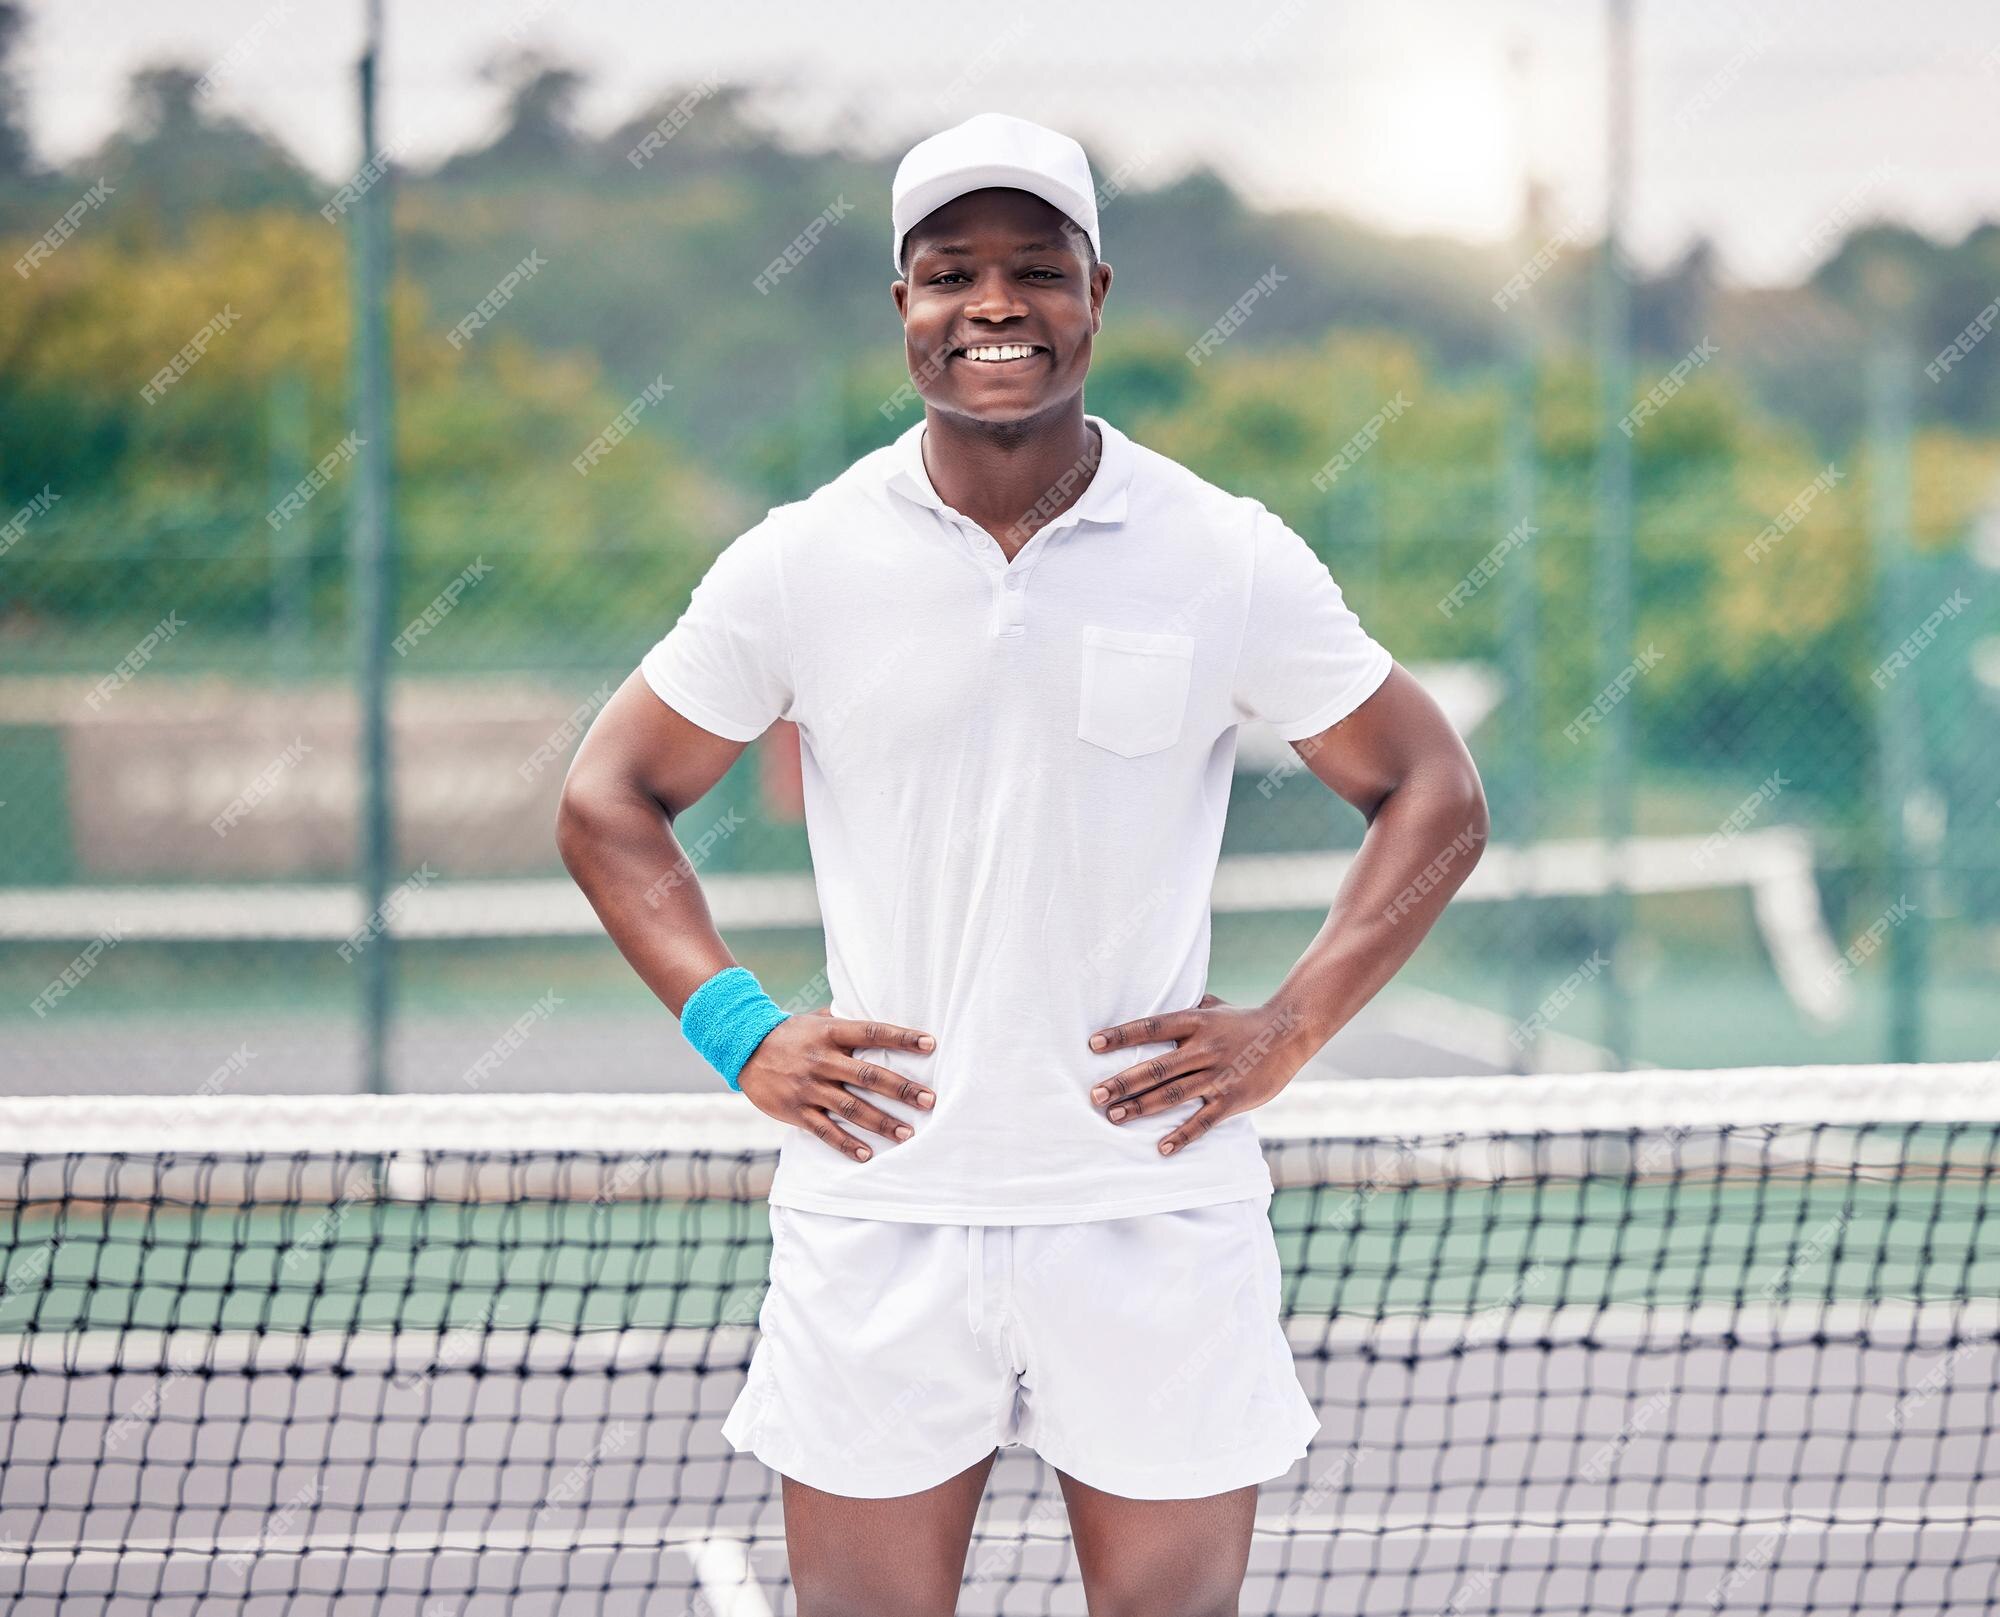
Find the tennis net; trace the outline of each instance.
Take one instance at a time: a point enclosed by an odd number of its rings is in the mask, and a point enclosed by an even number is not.
[[[77,1097],[0,1101],[0,1604],[26,1612],[697,1613],[744,1617],[790,1612],[776,1479],[718,1433],[749,1362],[769,1251],[765,1202],[779,1128],[732,1096]],[[2000,1598],[2000,1065],[1984,1064],[1296,1084],[1258,1115],[1275,1181],[1286,1329],[1323,1424],[1309,1456],[1262,1492],[1242,1611],[1280,1613],[1988,1612]],[[1084,1600],[1053,1473],[1013,1448],[995,1467],[966,1567],[962,1613],[1082,1613]]]

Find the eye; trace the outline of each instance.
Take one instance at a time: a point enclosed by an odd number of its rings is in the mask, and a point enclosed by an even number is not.
[[[1056,279],[1062,279],[1061,272],[1056,270],[1044,267],[1038,267],[1027,272],[1029,276],[1041,275]]]
[[[962,272],[956,271],[946,271],[932,277],[929,283],[933,285],[943,284],[954,279],[962,280],[966,278]]]

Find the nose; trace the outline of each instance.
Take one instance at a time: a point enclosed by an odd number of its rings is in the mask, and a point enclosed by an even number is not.
[[[1028,305],[1018,289],[1004,272],[995,271],[981,275],[976,282],[972,293],[964,306],[965,315],[974,320],[995,321],[1025,317]]]

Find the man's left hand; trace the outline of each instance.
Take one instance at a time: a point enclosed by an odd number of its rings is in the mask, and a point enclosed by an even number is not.
[[[1265,1006],[1239,1009],[1208,993],[1194,1009],[1152,1015],[1094,1033],[1089,1048],[1100,1053],[1153,1043],[1173,1041],[1176,1049],[1146,1059],[1093,1085],[1092,1103],[1106,1108],[1107,1120],[1122,1125],[1190,1101],[1200,1101],[1200,1109],[1159,1141],[1160,1154],[1169,1156],[1206,1133],[1220,1120],[1263,1104],[1281,1091],[1312,1053],[1302,1018],[1292,1011]]]

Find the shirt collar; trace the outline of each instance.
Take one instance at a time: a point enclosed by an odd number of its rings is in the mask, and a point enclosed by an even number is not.
[[[1099,462],[1090,482],[1069,507],[1053,520],[1050,527],[1072,520],[1117,523],[1126,519],[1134,458],[1132,441],[1102,418],[1086,413],[1085,420],[1099,430],[1102,446]],[[886,486],[918,504],[942,512],[950,509],[935,491],[924,465],[921,447],[926,423],[919,419],[893,442],[893,467]]]

